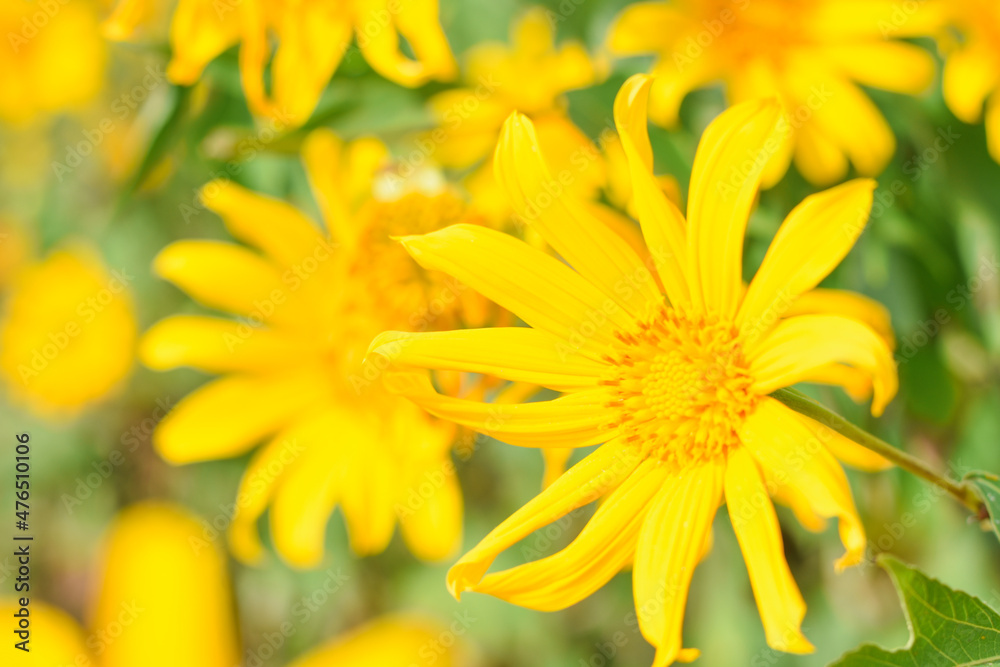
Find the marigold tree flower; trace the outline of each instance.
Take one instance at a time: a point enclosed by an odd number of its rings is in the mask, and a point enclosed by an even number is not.
[[[1000,45],[996,39],[1000,29],[1000,4],[987,0],[954,0],[947,3],[950,22],[959,28],[963,37],[960,43],[950,36],[938,39],[946,56],[942,82],[944,98],[950,110],[965,123],[978,123],[983,117],[984,102],[988,149],[995,160],[1000,162],[1000,75]]]
[[[586,87],[598,82],[599,70],[581,43],[567,42],[556,47],[554,32],[545,9],[533,8],[512,25],[510,44],[488,42],[477,45],[466,56],[465,86],[438,94],[429,102],[440,127],[428,135],[434,159],[444,166],[462,168],[476,165],[491,153],[504,120],[512,111],[518,110],[532,118],[541,143],[552,161],[553,169],[566,172],[570,188],[587,198],[595,195],[606,179],[602,156],[588,137],[579,130],[567,116],[565,92]],[[470,176],[467,187],[482,209],[493,212],[507,210],[507,203],[495,184],[491,166],[488,162]]]
[[[207,540],[204,521],[171,503],[145,502],[128,507],[115,518],[106,535],[100,557],[96,596],[91,602],[88,624],[91,631],[87,635],[72,617],[59,608],[33,598],[30,607],[31,632],[30,653],[24,654],[10,641],[0,646],[5,665],[48,667],[56,665],[99,665],[103,667],[231,667],[242,664],[237,624],[225,557],[218,545]],[[383,616],[323,644],[289,663],[290,667],[409,667],[429,665],[452,667],[465,663],[460,646],[420,652],[449,631],[433,618],[413,613]],[[0,613],[11,619],[19,607],[15,599],[0,599]]]
[[[167,73],[172,82],[188,86],[196,82],[209,62],[237,43],[241,43],[240,64],[244,89],[250,108],[257,114],[279,117],[294,125],[301,125],[308,119],[354,38],[366,61],[381,75],[404,86],[415,87],[433,80],[450,80],[458,72],[445,35],[438,21],[438,0],[356,0],[325,2],[318,0],[291,3],[272,0],[179,0],[171,21],[170,38],[173,54]],[[151,15],[153,0],[121,0],[103,27],[106,35],[113,39],[131,39],[137,26]],[[264,70],[271,63],[272,98],[265,93]],[[404,55],[399,39],[406,39],[415,57]],[[269,43],[272,36],[278,41],[272,57]]]
[[[27,264],[13,276],[0,325],[0,373],[13,399],[44,415],[68,416],[105,397],[121,384],[131,368],[135,351],[136,326],[130,292],[131,275],[126,271],[108,270],[94,250],[80,244],[54,251],[41,261]]]
[[[744,102],[724,112],[706,129],[695,158],[685,220],[654,179],[646,113],[650,79],[636,75],[624,85],[615,102],[615,120],[628,160],[641,227],[652,259],[650,265],[571,197],[550,197],[545,185],[551,177],[531,121],[517,112],[506,121],[497,149],[494,168],[516,212],[535,205],[542,214],[528,218],[565,263],[503,233],[462,224],[401,242],[426,269],[445,271],[519,316],[529,326],[426,333],[384,333],[372,342],[368,357],[391,359],[386,385],[431,412],[515,445],[546,448],[602,445],[490,533],[449,571],[447,584],[454,595],[477,590],[536,610],[560,610],[583,599],[631,564],[640,631],[657,649],[656,666],[694,659],[698,651],[681,646],[681,627],[691,574],[707,547],[712,517],[724,501],[743,552],[769,645],[793,653],[813,650],[799,629],[806,608],[783,556],[782,540],[771,498],[790,506],[807,529],[820,530],[826,518],[836,518],[846,551],[837,568],[859,563],[865,550],[865,536],[840,462],[876,470],[889,462],[828,428],[785,407],[768,394],[801,381],[831,383],[874,393],[872,412],[879,415],[898,388],[884,308],[861,295],[816,288],[852,247],[866,223],[875,182],[862,178],[808,197],[788,215],[749,287],[741,282],[744,230],[764,172],[763,154],[775,145],[781,106],[774,100]],[[485,373],[514,382],[534,383],[565,393],[555,400],[510,405],[480,403],[439,393],[429,381],[424,368]],[[532,532],[601,497],[603,501],[579,536],[560,553],[510,569],[486,574],[495,556]]]
[[[941,24],[940,8],[913,2],[904,9],[891,0],[674,0],[670,2],[642,2],[627,6],[611,29],[608,43],[612,52],[621,55],[656,54],[650,116],[659,125],[674,126],[682,100],[692,90],[721,81],[731,104],[762,97],[777,96],[786,110],[781,132],[792,139],[777,153],[764,177],[765,188],[780,180],[793,156],[799,171],[813,183],[826,186],[844,178],[851,163],[860,175],[874,176],[881,172],[895,151],[895,139],[887,122],[860,86],[869,86],[899,93],[916,94],[929,87],[934,75],[934,59],[921,48],[888,37],[928,36]]]
[[[44,6],[19,0],[1,0],[0,5],[0,31],[6,44],[0,51],[0,121],[23,124],[39,115],[81,108],[92,100],[102,88],[106,56],[105,45],[98,32],[98,21],[95,5],[89,1],[56,4]]]
[[[263,554],[255,523],[268,507],[276,551],[293,565],[305,567],[320,563],[326,524],[335,506],[342,509],[355,553],[379,553],[390,540],[397,518],[412,552],[432,561],[446,557],[460,544],[462,502],[449,452],[456,433],[451,424],[430,418],[410,403],[383,390],[377,369],[361,368],[367,343],[391,321],[397,329],[426,330],[483,324],[490,313],[486,301],[443,274],[425,273],[391,237],[435,230],[452,223],[479,219],[450,189],[431,193],[399,187],[404,179],[375,177],[388,168],[386,148],[375,139],[360,139],[345,146],[329,131],[317,131],[307,139],[303,159],[327,229],[323,230],[293,206],[227,182],[211,182],[201,191],[204,204],[222,217],[230,234],[252,247],[226,242],[187,239],[166,247],[155,260],[154,270],[208,307],[234,315],[235,319],[180,314],[157,323],[143,338],[139,356],[150,367],[161,370],[185,366],[223,375],[188,396],[158,425],[153,444],[168,461],[178,464],[239,455],[267,439],[248,466],[237,499],[237,514],[229,531],[233,550],[242,560],[255,561]],[[454,374],[439,380],[453,387],[461,378]],[[393,186],[375,193],[373,183]]]

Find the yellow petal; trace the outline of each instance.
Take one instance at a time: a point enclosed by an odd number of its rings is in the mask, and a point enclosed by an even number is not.
[[[795,653],[810,653],[815,649],[801,633],[801,623],[806,611],[806,606],[785,560],[780,527],[766,487],[750,454],[744,448],[738,448],[728,456],[725,480],[725,497],[729,515],[748,569],[750,580],[769,646],[780,651]]]
[[[740,439],[761,467],[767,471],[771,480],[780,485],[794,487],[798,495],[809,504],[812,512],[822,517],[838,517],[841,541],[846,549],[846,554],[837,561],[838,571],[858,563],[864,558],[866,543],[864,530],[856,510],[850,488],[843,470],[824,445],[821,439],[798,414],[770,397],[763,397],[757,408],[746,420],[740,431]]]
[[[692,284],[694,304],[721,318],[734,317],[742,289],[742,260],[744,235],[749,216],[760,186],[764,167],[781,142],[774,136],[781,109],[777,101],[772,99],[745,103],[728,109],[712,122],[702,136],[694,161],[688,202],[689,244],[692,254],[691,262],[697,273],[700,290]]]
[[[344,635],[339,636],[312,650],[290,663],[288,667],[362,667],[367,666],[390,667],[457,667],[462,664],[462,652],[454,632],[429,617],[394,615],[381,617]],[[464,614],[460,619],[473,618]],[[465,625],[458,625],[459,629],[465,630]]]
[[[717,79],[725,73],[720,66],[721,61],[713,58],[702,57],[690,62],[678,63],[673,60],[662,59],[653,68],[654,81],[650,93],[649,118],[655,124],[669,128],[676,127],[681,103],[688,93]]]
[[[167,69],[167,76],[174,84],[191,85],[199,79],[205,66],[217,56],[238,42],[241,32],[241,14],[243,10],[240,5],[218,5],[212,0],[179,0],[173,16],[170,28],[170,41],[172,49],[172,58]],[[256,0],[247,0],[251,3]]]
[[[856,402],[864,402],[871,398],[872,392],[872,378],[864,371],[841,363],[828,363],[813,369],[803,378],[802,382],[836,386],[843,388],[848,395]]]
[[[332,251],[332,244],[324,238],[317,226],[296,208],[286,202],[251,191],[227,179],[213,181],[204,186],[199,193],[204,205],[222,217],[229,232],[236,238],[259,249],[284,268],[294,266],[306,259]]]
[[[557,173],[559,178],[555,178],[547,166],[530,120],[525,116],[514,112],[504,125],[497,147],[494,164],[494,173],[517,216],[538,232],[566,262],[584,277],[634,316],[643,318],[652,305],[659,304],[662,300],[649,270],[626,242],[590,213],[586,207],[567,190],[573,180],[573,172],[566,170]]]
[[[991,156],[995,161],[1000,162],[1000,94],[993,94],[987,105],[986,116],[984,120],[987,136],[987,147]]]
[[[154,433],[154,444],[161,455],[171,463],[180,464],[239,455],[289,422],[294,415],[307,410],[325,397],[327,389],[319,373],[314,376],[299,374],[254,377],[232,376],[210,382],[184,398],[160,423]]]
[[[17,598],[0,598],[0,614],[6,619],[11,619],[11,638],[0,646],[0,658],[6,664],[21,667],[48,667],[54,665],[95,664],[83,630],[74,618],[67,613],[36,598],[32,598],[30,604],[26,609],[29,616],[26,622],[30,623],[28,654],[15,646],[24,639],[15,633],[21,631],[17,626],[19,619],[14,615],[24,612]],[[7,556],[7,562],[12,562],[11,556]]]
[[[878,301],[858,293],[844,290],[817,288],[804,293],[792,303],[787,313],[788,317],[806,314],[821,314],[842,315],[866,324],[882,338],[890,349],[895,348],[895,338],[888,309]]]
[[[414,555],[426,561],[440,561],[451,557],[461,545],[463,504],[461,492],[453,463],[446,453],[442,458],[428,460],[405,471],[409,478],[406,483],[401,484],[397,497],[395,512],[399,517],[403,536]]]
[[[567,341],[571,347],[600,356],[607,353],[616,329],[629,330],[633,321],[617,303],[558,260],[508,235],[483,227],[459,224],[422,236],[411,236],[401,239],[407,250],[426,269],[444,271],[515,314],[531,326],[544,330]]]
[[[506,570],[489,574],[471,590],[492,595],[517,605],[543,611],[561,610],[583,600],[602,586],[632,560],[640,528],[648,510],[650,501],[667,481],[667,472],[655,461],[645,461],[616,489],[610,493],[577,537],[566,547],[553,555]]]
[[[650,78],[638,75],[630,78],[621,88],[615,100],[614,115],[621,143],[627,158],[631,177],[634,201],[645,241],[669,300],[676,307],[688,307],[690,303],[690,281],[694,278],[688,266],[687,241],[685,234],[686,223],[680,211],[667,197],[652,174],[653,158],[647,127],[647,112]]]
[[[514,404],[493,404],[455,398],[437,393],[426,374],[389,372],[385,376],[385,385],[391,392],[404,396],[435,416],[469,427],[508,444],[527,447],[584,447],[608,441],[618,433],[608,422],[606,406],[613,396],[603,388],[576,392],[553,400]]]
[[[498,554],[536,530],[549,524],[575,509],[591,503],[618,485],[629,476],[640,462],[640,455],[636,448],[618,441],[612,441],[602,446],[567,471],[561,478],[522,507],[492,531],[449,570],[447,580],[449,591],[457,598],[465,591],[474,589]]]
[[[941,82],[942,92],[950,110],[965,123],[977,123],[983,114],[983,104],[989,94],[995,90],[1000,79],[1000,70],[995,57],[987,48],[971,46],[951,54],[945,64]]]
[[[208,317],[179,315],[166,318],[149,329],[140,341],[139,357],[149,368],[162,371],[185,366],[213,373],[236,371],[259,371],[276,370],[292,364],[306,363],[310,358],[310,350],[301,341],[264,328],[256,329],[235,321]]]
[[[553,483],[566,471],[566,465],[574,450],[571,448],[545,448],[541,450],[544,463],[544,467],[542,489],[548,488]]]
[[[99,631],[87,642],[102,649],[99,663],[102,667],[167,666],[214,667],[239,664],[241,657],[226,559],[210,523],[193,516],[179,507],[163,503],[140,503],[125,510],[113,522],[104,545],[100,590],[90,615],[92,627]]]
[[[263,561],[264,549],[256,522],[264,513],[287,472],[303,453],[306,443],[300,438],[299,431],[302,427],[302,422],[296,422],[281,432],[268,443],[255,452],[243,473],[237,493],[237,505],[239,510],[233,518],[228,531],[228,540],[233,554],[244,563],[255,565]]]
[[[798,169],[806,179],[815,185],[830,185],[842,179],[847,172],[848,166],[847,158],[841,148],[812,123],[806,122],[796,129],[794,156],[795,163]]]
[[[663,50],[664,46],[677,38],[687,26],[687,15],[665,2],[637,2],[627,5],[616,18],[609,31],[608,46],[612,53],[623,55],[635,55]]]
[[[265,317],[261,303],[283,301],[288,297],[279,271],[273,263],[245,248],[229,242],[198,240],[184,240],[175,242],[163,249],[154,260],[153,269],[159,276],[172,282],[203,305],[239,315]],[[287,308],[274,308],[275,317],[287,316]]]
[[[355,26],[358,33],[358,45],[366,60],[377,73],[401,85],[415,87],[425,83],[432,78],[444,80],[454,77],[456,68],[437,18],[438,6],[437,0],[418,0],[394,11],[387,0],[356,0]],[[416,61],[406,57],[400,49],[398,28],[404,33],[417,57]]]
[[[898,378],[892,353],[881,338],[867,326],[854,320],[834,315],[804,315],[781,321],[748,356],[751,374],[757,379],[753,389],[763,395],[804,380],[811,371],[831,363],[845,363],[863,370],[872,376],[874,388],[873,414],[879,416],[898,390]]]
[[[875,182],[868,179],[859,179],[808,197],[792,210],[780,227],[746,293],[737,316],[737,324],[752,345],[768,332],[780,318],[785,317],[799,296],[813,288],[831,272],[848,253],[863,230],[871,207]]]
[[[905,94],[917,95],[928,88],[934,79],[935,65],[933,57],[925,50],[917,46],[902,42],[885,41],[864,43],[836,43],[822,47],[822,57],[829,59],[847,78],[863,85]]]
[[[633,577],[633,589],[640,631],[656,648],[654,667],[670,665],[682,650],[682,625],[691,579],[700,557],[722,495],[724,468],[710,462],[678,472],[668,479],[653,501],[641,528],[636,549]]]
[[[381,355],[396,365],[408,367],[481,373],[516,382],[527,382],[549,387],[570,390],[596,387],[607,366],[572,350],[568,346],[544,331],[522,327],[508,327],[419,333],[385,332],[374,338],[368,352],[368,358],[377,368],[383,364],[372,361],[375,355]]]
[[[276,30],[279,42],[271,66],[275,110],[293,126],[303,125],[309,118],[349,46],[352,29],[349,13],[338,3],[297,3],[291,9],[280,12]]]

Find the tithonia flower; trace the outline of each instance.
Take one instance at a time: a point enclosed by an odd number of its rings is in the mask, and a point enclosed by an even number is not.
[[[173,56],[166,73],[172,82],[188,86],[199,79],[205,67],[222,52],[241,42],[240,63],[244,90],[252,110],[260,115],[275,115],[298,126],[308,119],[354,38],[366,61],[381,75],[404,86],[415,87],[432,80],[450,80],[458,71],[438,18],[438,0],[356,0],[288,2],[273,0],[179,0],[171,21],[170,38]],[[150,15],[153,0],[121,0],[105,25],[105,34],[114,39],[130,39],[138,25]],[[270,64],[271,98],[266,94],[264,77],[266,65]],[[404,55],[399,39],[405,39],[415,57]],[[270,45],[272,38],[278,42],[272,57]]]
[[[30,605],[30,652],[24,653],[14,646],[19,639],[4,642],[0,649],[4,665],[51,667],[58,665],[95,665],[99,667],[231,667],[243,664],[226,558],[217,545],[206,540],[202,521],[176,504],[147,502],[128,507],[114,519],[102,544],[95,596],[89,606],[87,634],[70,615],[57,607],[32,597]],[[460,664],[461,652],[458,646],[421,653],[421,649],[447,632],[435,619],[415,614],[384,616],[316,648],[288,664],[292,667],[413,667],[433,664],[448,667]],[[20,608],[16,599],[0,599],[0,613],[11,620]],[[259,655],[260,651],[252,650],[247,655]]]
[[[167,246],[155,260],[155,272],[182,288],[203,305],[233,315],[235,319],[183,314],[162,320],[146,334],[140,347],[141,360],[156,370],[187,366],[222,375],[182,400],[157,428],[153,443],[168,462],[185,463],[239,455],[266,440],[249,465],[238,494],[230,536],[235,554],[250,562],[262,555],[255,522],[268,507],[276,550],[296,566],[314,566],[322,558],[325,526],[335,506],[343,511],[353,548],[358,554],[379,553],[390,540],[397,518],[412,552],[428,560],[446,557],[460,544],[461,498],[450,456],[454,426],[428,417],[412,404],[383,390],[376,370],[361,367],[368,342],[390,322],[411,331],[483,324],[488,303],[443,274],[423,272],[392,237],[476,219],[466,205],[446,188],[434,193],[403,189],[386,169],[386,147],[372,138],[344,145],[331,133],[321,131],[309,136],[303,157],[325,225],[323,229],[294,207],[227,182],[212,182],[201,191],[204,204],[222,217],[230,234],[246,244],[190,239]],[[462,379],[454,374],[439,379],[452,387]]]
[[[581,43],[567,42],[556,48],[553,28],[545,9],[537,8],[529,11],[511,27],[511,45],[489,42],[478,45],[466,54],[465,86],[444,92],[431,99],[431,106],[440,127],[427,136],[434,159],[444,166],[463,168],[475,165],[491,154],[505,118],[515,109],[527,115],[534,121],[540,142],[549,156],[554,170],[566,173],[560,185],[588,197],[594,196],[606,180],[601,153],[567,116],[565,92],[595,84],[598,78],[597,68]],[[483,210],[507,209],[507,204],[494,182],[491,166],[488,162],[470,176],[467,187]]]
[[[850,162],[860,175],[878,175],[894,153],[895,141],[888,123],[860,86],[869,86],[899,93],[916,94],[930,85],[935,70],[932,56],[919,47],[889,38],[928,35],[938,23],[938,17],[915,1],[904,9],[893,0],[675,0],[668,2],[641,2],[626,7],[612,28],[609,39],[610,50],[620,55],[655,54],[650,118],[659,125],[674,126],[682,100],[692,90],[721,81],[731,104],[762,97],[777,96],[786,111],[781,132],[794,138],[777,154],[765,174],[765,188],[781,178],[793,156],[799,171],[814,184],[828,185],[845,177]]]
[[[80,244],[53,251],[43,260],[25,265],[13,276],[0,325],[0,373],[12,398],[41,414],[55,416],[68,416],[105,397],[121,384],[131,368],[135,351],[136,326],[130,292],[133,276],[125,269],[109,271],[94,250]]]
[[[431,412],[515,445],[544,448],[601,445],[489,534],[450,570],[447,583],[454,594],[475,590],[541,611],[561,609],[582,600],[630,564],[641,633],[657,648],[656,666],[695,658],[697,650],[681,647],[682,620],[692,572],[706,549],[713,516],[725,501],[746,562],[769,644],[784,651],[807,652],[812,648],[799,629],[806,608],[783,556],[782,539],[770,497],[790,506],[807,527],[819,530],[827,517],[836,518],[846,551],[837,567],[858,563],[866,540],[840,461],[869,468],[882,468],[887,462],[768,396],[778,388],[809,381],[874,388],[873,413],[879,414],[898,389],[890,346],[872,325],[884,327],[884,310],[861,295],[815,288],[849,251],[866,223],[875,183],[862,178],[807,198],[788,215],[749,287],[741,282],[744,233],[781,112],[777,101],[751,101],[726,110],[706,130],[694,159],[686,220],[653,179],[646,111],[650,79],[636,75],[625,84],[615,101],[615,122],[628,159],[641,226],[652,260],[650,264],[570,197],[550,197],[546,185],[551,178],[530,119],[516,113],[507,120],[497,148],[494,168],[516,212],[536,205],[540,214],[527,218],[565,262],[491,229],[461,225],[401,240],[415,259],[430,270],[443,270],[513,312],[529,326],[428,333],[384,333],[371,344],[370,358],[389,357],[395,367],[385,375],[388,385]],[[437,392],[421,368],[487,373],[509,381],[538,384],[565,393],[557,399],[511,405],[478,403]],[[601,497],[603,501],[579,536],[560,553],[510,569],[486,574],[495,556],[532,532]]]
[[[1000,43],[996,37],[1000,32],[1000,4],[987,0],[953,0],[947,3],[950,13],[951,22],[959,28],[963,37],[960,43],[949,37],[940,40],[947,59],[943,73],[943,93],[947,105],[958,118],[967,123],[978,123],[983,116],[983,109],[985,101],[985,120],[988,148],[994,159],[1000,162]]]
[[[1,0],[0,5],[0,32],[3,36],[4,46],[0,51],[0,122],[23,123],[39,115],[81,108],[92,100],[102,88],[106,56],[105,45],[98,32],[98,22],[95,4],[86,0],[45,6],[20,0]]]

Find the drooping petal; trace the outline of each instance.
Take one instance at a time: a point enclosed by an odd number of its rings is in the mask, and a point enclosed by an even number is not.
[[[845,363],[863,370],[872,376],[874,391],[872,413],[878,417],[898,390],[898,377],[892,353],[881,338],[867,326],[855,320],[833,315],[802,315],[782,321],[748,354],[751,374],[756,378],[754,390],[764,395],[804,380],[814,370],[830,363]]]
[[[676,307],[689,308],[691,297],[690,282],[696,279],[688,265],[686,222],[682,214],[666,195],[652,174],[653,156],[648,134],[647,119],[648,98],[651,82],[651,78],[637,75],[626,81],[615,99],[614,116],[622,147],[628,162],[634,201],[647,247],[670,302]]]
[[[728,456],[725,480],[725,497],[729,515],[748,569],[750,580],[769,646],[785,652],[808,653],[814,651],[813,647],[801,633],[801,623],[806,611],[806,606],[785,560],[780,527],[766,487],[750,454],[744,448],[738,448]]]
[[[405,237],[401,241],[413,257],[426,269],[444,271],[521,318],[530,325],[544,330],[567,341],[571,347],[600,356],[607,353],[615,329],[628,330],[633,326],[631,319],[617,303],[558,260],[508,235],[483,227],[458,224],[426,235]]]
[[[262,371],[275,370],[306,362],[311,356],[311,350],[300,340],[266,328],[255,329],[233,320],[199,316],[177,315],[162,320],[149,329],[141,340],[138,353],[143,363],[155,370],[168,370],[184,366],[215,373],[235,371]]]
[[[736,319],[743,334],[753,342],[766,334],[777,321],[786,315],[800,295],[812,289],[836,267],[849,251],[864,228],[871,206],[875,182],[868,179],[859,179],[808,197],[792,210],[779,229],[747,291]]]
[[[553,400],[514,404],[484,403],[451,397],[438,393],[431,384],[427,375],[422,373],[386,372],[384,385],[394,393],[404,396],[435,416],[469,427],[508,444],[527,447],[584,447],[607,441],[616,436],[617,431],[608,424],[607,403],[612,400],[612,395],[602,388],[576,392]]]
[[[873,386],[871,375],[862,370],[840,363],[828,363],[810,370],[803,378],[802,382],[836,386],[840,387],[856,402],[864,402],[871,398]]]
[[[419,333],[383,332],[373,340],[368,352],[369,360],[374,355],[382,355],[397,366],[481,373],[516,382],[526,382],[559,389],[579,389],[596,387],[607,366],[575,351],[558,339],[543,331],[524,327],[509,327]]]
[[[890,314],[887,308],[876,300],[858,293],[845,290],[819,288],[803,293],[793,302],[785,316],[789,317],[806,314],[822,314],[841,315],[864,323],[879,335],[890,349],[895,348],[895,336],[892,328]]]
[[[694,161],[688,200],[689,245],[692,255],[691,261],[701,287],[701,295],[693,294],[695,305],[724,318],[734,316],[742,290],[742,259],[745,229],[760,186],[765,166],[778,147],[779,141],[774,135],[781,111],[780,104],[774,99],[744,103],[730,108],[712,122],[702,136]]]
[[[741,441],[776,485],[795,488],[794,495],[807,503],[812,513],[822,517],[838,517],[839,531],[847,553],[836,562],[838,571],[858,563],[864,558],[866,543],[864,530],[856,509],[848,482],[843,470],[824,445],[822,433],[817,433],[806,425],[799,415],[773,398],[763,397],[755,410],[745,421],[740,431]]]
[[[510,516],[460,559],[448,572],[447,581],[450,592],[457,598],[465,591],[474,589],[498,554],[536,530],[558,519],[574,509],[589,504],[620,484],[632,473],[642,460],[637,448],[616,440],[603,445],[569,470],[553,484]]]
[[[456,67],[438,20],[438,0],[420,0],[408,3],[401,8],[391,9],[388,0],[356,0],[355,26],[358,33],[358,45],[367,62],[381,75],[401,85],[415,87],[426,83],[431,78],[445,80],[455,75]],[[397,28],[407,37],[418,60],[411,59],[401,52]]]
[[[668,478],[667,472],[658,462],[646,460],[618,488],[611,492],[579,534],[568,546],[553,555],[506,570],[489,574],[471,590],[492,595],[517,605],[543,611],[560,610],[579,602],[600,588],[632,560],[639,532],[647,513],[650,502]]]
[[[653,501],[641,528],[636,549],[633,577],[633,588],[639,625],[643,635],[656,647],[655,667],[667,665],[677,659],[682,651],[682,625],[691,578],[698,563],[723,491],[724,468],[714,462],[687,468],[670,477]]]
[[[848,170],[847,157],[838,145],[812,123],[804,122],[795,131],[796,137],[794,151],[794,160],[798,169],[808,181],[816,185],[831,185],[842,179]]]
[[[200,190],[200,197],[205,206],[222,217],[230,233],[236,238],[255,247],[268,255],[281,266],[288,267],[300,263],[303,259],[325,253],[333,252],[332,244],[324,238],[318,227],[297,208],[283,201],[254,192],[236,184],[228,179],[209,182]]]
[[[625,241],[594,216],[570,191],[574,176],[572,171],[553,172],[546,163],[531,121],[527,117],[515,112],[505,121],[497,147],[494,163],[494,173],[516,214],[540,234],[565,261],[607,296],[613,299],[634,316],[642,317],[662,300],[649,270]]]
[[[224,51],[237,43],[241,34],[241,22],[243,9],[238,5],[218,5],[211,0],[180,0],[174,12],[170,28],[170,41],[172,49],[172,58],[167,69],[167,76],[171,82],[182,85],[191,85],[199,79],[205,66]],[[257,0],[248,0],[251,4]]]
[[[154,434],[154,444],[161,455],[171,463],[178,464],[229,457],[242,453],[289,422],[295,415],[308,409],[327,396],[327,389],[320,374],[289,373],[256,377],[230,376],[208,383],[180,401],[159,424]]]

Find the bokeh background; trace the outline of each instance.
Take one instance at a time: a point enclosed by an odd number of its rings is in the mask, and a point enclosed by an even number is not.
[[[219,217],[197,204],[200,186],[223,173],[249,188],[287,200],[318,218],[298,155],[303,140],[313,128],[328,127],[347,139],[376,133],[399,156],[413,151],[415,134],[434,126],[426,102],[450,85],[435,82],[410,90],[383,79],[352,45],[306,126],[275,134],[249,152],[244,141],[261,135],[241,90],[236,48],[210,63],[199,85],[178,88],[163,76],[169,50],[165,42],[117,43],[69,36],[57,46],[64,62],[96,57],[100,88],[68,109],[32,112],[14,98],[0,125],[0,297],[5,301],[21,270],[53,250],[83,240],[99,250],[107,267],[134,277],[127,287],[140,332],[168,314],[204,311],[149,270],[155,255],[179,238],[227,238]],[[987,153],[984,127],[961,123],[943,104],[939,79],[919,98],[868,90],[898,138],[895,157],[881,176],[869,229],[826,284],[874,296],[892,311],[901,393],[878,421],[834,388],[811,392],[850,419],[944,471],[1000,470],[1000,167]],[[389,611],[420,611],[453,625],[472,665],[550,665],[556,667],[651,664],[653,651],[637,631],[628,572],[565,613],[538,613],[471,593],[459,604],[445,590],[447,563],[430,565],[414,559],[396,536],[386,553],[360,559],[351,554],[339,512],[328,522],[324,563],[317,570],[293,570],[271,552],[259,568],[229,562],[244,665],[283,665],[333,636]],[[699,665],[823,665],[864,641],[901,646],[908,635],[894,590],[872,559],[879,551],[891,552],[947,583],[1000,607],[1000,546],[967,523],[964,509],[911,476],[891,471],[877,474],[848,473],[868,532],[871,556],[864,565],[837,576],[832,566],[841,549],[834,531],[807,533],[780,507],[788,560],[810,608],[802,629],[818,648],[812,656],[786,656],[767,649],[740,553],[725,515],[715,523],[715,549],[695,575],[685,629],[686,644],[703,650]],[[232,501],[249,456],[177,467],[165,463],[150,445],[156,421],[207,376],[194,371],[153,372],[131,359],[128,375],[107,398],[74,414],[51,414],[19,401],[11,376],[0,394],[0,416],[8,442],[0,459],[0,507],[12,507],[12,432],[29,432],[33,443],[34,594],[86,623],[96,587],[102,535],[118,510],[144,499],[170,499],[204,519],[205,538],[224,548]],[[479,437],[456,460],[466,505],[464,548],[469,547],[539,490],[544,465],[538,453]],[[559,40],[582,41],[606,76],[600,84],[567,93],[570,118],[593,139],[610,124],[614,94],[629,74],[647,70],[649,59],[611,60],[604,49],[608,26],[625,3],[620,0],[565,0],[536,3],[551,11]],[[657,172],[674,176],[685,193],[699,133],[726,105],[720,88],[695,91],[684,101],[677,130],[651,129]],[[511,22],[530,6],[513,0],[441,0],[441,23],[459,62],[470,47],[486,40],[507,41]],[[776,187],[763,192],[750,224],[746,271],[752,274],[785,213],[816,189],[792,169]],[[530,538],[499,560],[504,566],[556,552],[584,525],[590,511],[580,511]],[[295,605],[315,594],[334,574],[344,580],[311,614],[293,616]],[[283,621],[292,620],[295,630],[263,659],[260,649]],[[69,1],[95,25],[111,10],[103,2]],[[11,594],[14,558],[0,555],[0,591]],[[11,69],[0,69],[0,88],[11,85]],[[70,72],[59,86],[87,75]],[[917,41],[936,55],[936,44]]]

